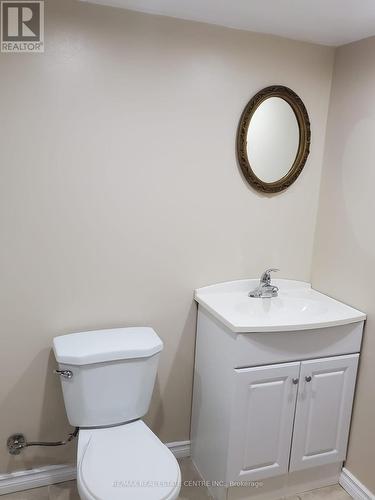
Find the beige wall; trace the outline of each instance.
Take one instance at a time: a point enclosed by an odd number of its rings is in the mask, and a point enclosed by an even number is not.
[[[375,274],[375,233],[374,229],[375,199],[374,193],[375,179],[374,159],[375,155],[375,68],[374,63],[375,37],[340,48],[337,52],[333,78],[327,137],[313,265],[313,286],[366,312],[368,316],[362,353],[355,408],[346,467],[371,490],[375,493],[375,433],[374,429],[375,415],[375,294],[374,290]]]
[[[268,265],[280,267],[284,277],[309,279],[333,58],[333,49],[217,27],[134,13],[64,0],[47,0],[45,55],[0,55],[1,163],[0,201],[1,257],[1,315],[0,444],[14,431],[24,431],[29,439],[61,439],[68,430],[58,379],[51,373],[55,365],[50,349],[53,336],[79,330],[131,325],[153,325],[165,342],[152,408],[148,421],[164,442],[189,438],[196,309],[192,299],[194,288],[214,282],[258,275]],[[303,98],[312,122],[312,151],[305,170],[292,188],[277,196],[263,196],[253,191],[243,180],[235,161],[235,131],[243,107],[257,90],[274,83],[288,85]],[[30,449],[17,459],[10,458],[0,446],[0,471],[73,460],[74,449]]]

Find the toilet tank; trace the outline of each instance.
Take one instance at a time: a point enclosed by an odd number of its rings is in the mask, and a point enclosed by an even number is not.
[[[156,377],[158,362],[163,343],[151,327],[135,327],[133,328],[121,328],[77,333],[55,337],[53,341],[53,348],[57,362],[68,420],[73,427],[96,427],[120,424],[143,417],[148,410]]]

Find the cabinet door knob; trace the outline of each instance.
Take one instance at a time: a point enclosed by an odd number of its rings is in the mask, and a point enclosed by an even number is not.
[[[306,382],[310,382],[312,379],[312,377],[310,376],[306,376],[305,379]]]
[[[293,378],[292,380],[293,384],[296,384],[294,385],[298,384],[299,380],[298,378]]]

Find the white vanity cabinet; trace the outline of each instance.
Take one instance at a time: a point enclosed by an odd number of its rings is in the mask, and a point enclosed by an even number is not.
[[[311,467],[344,461],[348,436],[358,360],[358,354],[351,355],[241,369],[235,369],[234,400],[230,422],[227,481],[258,480]]]
[[[258,480],[288,472],[296,400],[298,388],[298,380],[300,368],[300,363],[286,363],[260,367],[239,369],[235,369],[234,400],[230,422],[230,428],[228,448],[228,462],[227,481]]]
[[[320,294],[303,285],[301,304],[295,300],[296,292],[292,285],[279,299],[251,299],[242,293],[251,288],[251,284],[242,282],[237,286],[229,284],[240,299],[233,298],[224,285],[218,285],[218,294],[210,286],[207,295],[197,293],[198,311],[191,435],[192,460],[216,500],[242,500],[251,499],[270,500],[337,483],[346,454],[365,314],[324,296],[324,307],[317,304]],[[292,314],[283,314],[282,309],[290,296],[292,305],[298,303],[300,317],[305,310],[321,313],[323,327],[318,327],[316,318],[311,317],[312,324],[299,324],[294,330],[290,324],[281,324],[278,331],[266,315],[271,314],[274,306],[278,320],[285,317],[290,323]],[[262,315],[262,322],[257,332],[256,316],[258,310]],[[225,307],[231,300],[233,306],[226,317]],[[244,310],[249,318],[249,332],[246,331]],[[284,279],[275,282],[282,291]],[[235,316],[238,310],[241,315],[237,325]],[[265,317],[270,324],[268,332],[265,326]],[[250,308],[254,304],[255,314]]]
[[[290,470],[295,471],[331,463],[341,462],[345,459],[354,394],[359,354],[353,354],[322,359],[305,361],[301,363],[300,381],[297,399],[294,428],[290,461]]]

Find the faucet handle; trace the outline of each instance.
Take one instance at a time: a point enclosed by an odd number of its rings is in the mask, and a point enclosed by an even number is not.
[[[279,269],[275,268],[271,268],[269,269],[268,269],[262,273],[260,280],[263,283],[267,283],[268,285],[271,281],[271,277],[270,273],[279,271]]]

